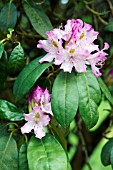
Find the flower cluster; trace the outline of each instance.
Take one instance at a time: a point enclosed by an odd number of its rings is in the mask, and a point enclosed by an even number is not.
[[[107,53],[103,51],[109,48],[108,42],[104,44],[104,47],[101,51],[98,46],[99,45],[95,45],[94,42],[97,38],[99,32],[95,32],[91,25],[84,22],[84,23],[79,19],[74,19],[70,20],[67,20],[67,24],[63,27],[65,28],[60,27],[45,33],[49,36],[47,40],[39,40],[39,42],[37,46],[39,48],[43,48],[47,53],[40,61],[41,64],[45,61],[51,62],[54,58],[54,64],[57,65],[61,65],[60,69],[62,69],[66,72],[71,72],[73,67],[75,68],[75,71],[80,72],[86,72],[86,69],[87,65],[91,65],[92,70],[95,76],[97,77],[101,76],[100,69],[106,59]]]
[[[27,122],[22,128],[21,126],[21,130],[22,134],[31,132],[32,129],[34,129],[34,132],[37,138],[41,139],[44,135],[45,137],[45,131],[43,126],[47,126],[49,124],[50,118],[48,114],[53,115],[51,110],[51,106],[50,99],[51,101],[51,96],[46,88],[44,91],[41,87],[38,86],[35,88],[34,89],[29,96],[28,101],[30,109],[31,110],[29,114],[24,114],[25,119]]]

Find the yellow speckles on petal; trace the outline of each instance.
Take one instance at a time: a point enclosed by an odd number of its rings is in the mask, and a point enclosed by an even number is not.
[[[79,38],[80,40],[84,37],[84,33],[82,33]]]
[[[58,48],[58,43],[52,39],[51,41],[54,46],[54,47]]]
[[[70,49],[69,53],[73,54],[75,51],[75,49]]]
[[[35,116],[36,119],[40,119],[40,114],[38,113],[36,113]]]

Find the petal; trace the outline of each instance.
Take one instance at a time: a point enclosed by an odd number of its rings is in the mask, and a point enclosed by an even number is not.
[[[40,86],[36,86],[33,91],[33,97],[34,101],[38,104],[40,104],[41,98],[43,94],[44,91],[43,90]]]
[[[41,124],[43,126],[47,126],[48,125],[50,121],[50,117],[48,115],[44,114],[42,114],[40,120],[39,124]]]
[[[66,61],[64,62],[63,62],[60,68],[64,70],[64,72],[68,72],[71,73],[73,65],[70,63],[68,62],[70,61]]]
[[[41,58],[39,62],[42,63],[45,61],[51,62],[55,57],[55,54],[47,53],[49,54],[46,54],[42,59]]]
[[[49,114],[53,115],[51,107],[51,103],[46,103],[48,104],[41,105],[42,111]]]
[[[48,89],[46,88],[44,92],[44,100],[46,103],[50,101],[51,97],[51,95],[49,93]]]
[[[31,112],[28,114],[24,114],[25,119],[26,121],[30,121],[34,120],[34,114],[35,113]]]
[[[45,136],[45,134],[46,134],[44,129],[43,126],[35,126],[34,130],[35,136],[36,137],[40,139],[43,139],[41,138]]]
[[[49,50],[49,45],[50,45],[48,40],[41,40],[37,41],[40,43],[37,45],[37,48],[43,48],[47,53]]]
[[[75,68],[77,72],[86,72],[86,68],[85,61],[79,60],[75,60],[74,65]]]
[[[107,50],[109,48],[109,44],[105,42],[104,45],[104,49],[102,50]]]
[[[91,65],[92,71],[96,77],[100,77],[102,74],[101,72],[100,74],[99,67],[98,69],[95,65]]]
[[[25,125],[21,127],[21,130],[22,134],[31,132],[31,131],[34,127],[35,123],[32,121],[28,121],[30,122],[25,123]]]
[[[89,54],[90,53],[94,51],[98,51],[99,50],[98,45],[92,44],[86,44],[84,45],[83,43],[83,48],[87,50],[88,50]]]

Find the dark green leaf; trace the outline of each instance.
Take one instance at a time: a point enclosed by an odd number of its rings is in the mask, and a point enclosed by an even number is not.
[[[0,60],[0,91],[2,91],[4,86],[4,83],[7,77],[7,55],[6,51],[4,51],[2,56]]]
[[[13,170],[17,170],[18,168],[18,154],[17,147],[16,143],[14,139],[7,136],[2,136],[0,139],[0,169],[3,170],[10,170],[8,169]]]
[[[113,138],[111,138],[104,146],[102,149],[101,154],[101,160],[103,165],[106,166],[111,164],[110,156],[111,158],[111,155],[112,157],[111,152],[113,148]]]
[[[104,82],[101,78],[99,78],[97,79],[100,85],[100,87],[102,91],[105,96],[109,101],[113,106],[113,97],[112,97],[110,92],[108,88]]]
[[[41,58],[42,57],[38,57],[38,58],[29,63],[21,72],[18,77],[14,84],[14,88],[13,91],[14,89],[15,100],[17,101],[19,100],[29,91],[36,81],[47,68],[52,65],[52,63],[48,63],[40,64],[39,61]]]
[[[21,71],[24,66],[24,52],[22,46],[19,45],[15,47],[11,53],[7,67],[8,74],[11,76],[15,76],[16,75]]]
[[[66,154],[64,150],[60,144],[55,138],[48,134],[48,135],[40,140],[35,138],[36,137],[32,137],[30,141],[28,146],[28,150],[27,154],[29,167],[31,170],[38,170],[36,169],[43,170],[67,170],[67,159]]]
[[[110,160],[112,168],[113,170],[113,148],[112,146],[110,153]]]
[[[8,129],[8,125],[6,124],[1,124],[0,127],[0,137],[9,135]]]
[[[4,45],[1,41],[0,43],[0,59],[1,59],[4,49]]]
[[[76,83],[76,78],[73,72],[71,73],[66,73],[62,71],[63,72],[60,72],[55,81],[53,85],[52,94],[52,110],[54,114],[55,117],[60,124],[64,127],[68,127],[74,118],[76,114],[78,107],[78,91]]]
[[[87,73],[78,73],[77,76],[77,83],[79,94],[79,108],[80,114],[81,116],[88,128],[92,128],[97,122],[98,120],[97,103],[99,102],[101,95],[100,90],[97,79],[95,77],[93,73],[91,72],[93,71],[87,70]]]
[[[5,100],[0,100],[0,117],[11,121],[19,121],[24,119],[23,111],[18,109],[16,106],[9,102]]]
[[[48,31],[52,29],[52,27],[51,23],[49,19],[42,9],[42,8],[37,5],[37,6],[32,4],[30,0],[25,0],[24,3],[24,9],[30,21],[36,32],[38,32],[42,37],[47,38],[46,31]]]
[[[15,25],[17,20],[17,11],[16,7],[13,3],[9,2],[10,3],[5,4],[2,9],[0,15],[0,30],[4,33],[6,33],[8,30],[8,28],[14,28]]]
[[[25,143],[23,144],[22,145],[20,149],[19,156],[19,170],[28,170],[28,166],[27,155],[27,143]]]
[[[113,32],[113,21],[111,22],[109,22],[104,28],[105,30]]]

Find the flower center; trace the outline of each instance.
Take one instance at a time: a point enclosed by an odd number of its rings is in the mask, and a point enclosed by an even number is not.
[[[36,113],[35,116],[36,119],[40,119],[40,114],[38,113]]]
[[[69,53],[73,54],[75,51],[75,49],[71,48],[73,49],[70,49]]]

